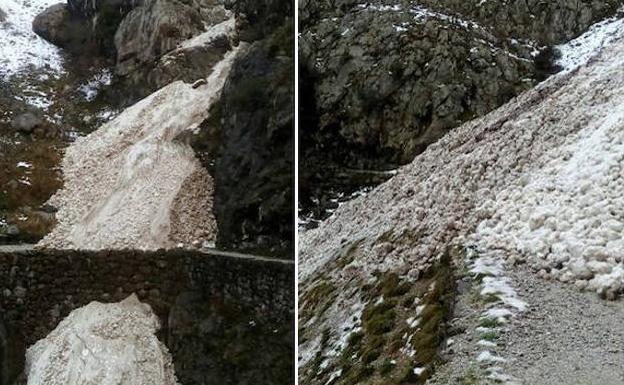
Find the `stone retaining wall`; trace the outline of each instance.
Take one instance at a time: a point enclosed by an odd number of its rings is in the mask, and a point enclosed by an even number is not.
[[[4,351],[4,359],[0,356],[0,385],[11,384],[23,368],[24,349],[45,336],[72,310],[93,301],[116,302],[135,292],[143,302],[149,303],[162,322],[161,339],[171,348],[179,380],[185,385],[197,384],[246,383],[245,378],[266,372],[267,366],[280,369],[260,383],[270,384],[287,383],[294,375],[294,265],[290,262],[218,252],[206,253],[183,251],[165,251],[145,252],[132,250],[95,252],[79,251],[24,250],[0,253],[0,327],[6,329],[6,348],[0,347],[0,354]],[[243,336],[251,346],[261,342],[279,347],[262,362],[254,361],[252,356],[265,354],[266,346],[247,347],[240,345]],[[246,351],[244,363],[238,355],[226,354],[230,345]],[[187,341],[193,341],[194,349],[190,352]],[[224,367],[238,369],[222,372]],[[216,377],[229,376],[227,381]],[[206,330],[206,322],[213,327]]]

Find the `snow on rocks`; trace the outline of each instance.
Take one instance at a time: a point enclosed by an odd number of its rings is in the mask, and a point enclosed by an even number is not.
[[[624,36],[624,8],[622,8],[616,16],[607,19],[593,25],[590,29],[580,36],[566,43],[556,47],[562,55],[556,62],[557,65],[561,66],[564,71],[570,71],[586,63],[599,52],[602,48],[611,44]]]
[[[397,175],[368,194],[339,207],[334,215],[315,229],[303,232],[300,238],[300,279],[304,286],[318,274],[330,274],[339,282],[344,279],[339,271],[329,271],[332,262],[354,243],[360,241],[358,257],[348,265],[352,275],[368,275],[367,271],[409,270],[423,264],[430,264],[435,255],[453,242],[477,245],[483,252],[500,250],[505,258],[525,260],[537,270],[545,269],[554,277],[566,281],[587,280],[587,287],[607,296],[612,296],[623,289],[620,275],[623,245],[617,234],[624,224],[624,175],[620,167],[624,156],[624,58],[620,53],[624,48],[624,37],[601,50],[593,60],[576,71],[554,77],[489,114],[459,127],[431,146],[410,164],[401,168]]]
[[[335,287],[336,303],[349,303],[354,300],[348,296],[356,282],[366,282],[374,272],[392,272],[417,279],[451,245],[475,245],[485,255],[510,265],[523,261],[536,272],[543,270],[552,277],[593,290],[611,299],[622,291],[622,241],[616,237],[624,221],[624,174],[621,169],[624,137],[624,38],[620,38],[597,53],[593,60],[573,71],[551,78],[490,113],[456,128],[398,171],[396,175],[364,196],[341,205],[334,214],[317,228],[302,232],[300,238],[299,269],[300,295],[305,296],[321,278]],[[326,321],[315,323],[314,328],[318,335],[326,328],[340,335],[339,326],[349,318],[348,313],[331,306],[324,315]],[[504,278],[484,281],[498,291],[505,291],[510,282]],[[512,295],[505,309],[517,312],[522,305]],[[316,353],[312,346],[301,346],[303,352],[312,357]],[[340,263],[346,255],[352,255],[347,264]]]
[[[46,337],[29,348],[26,354],[26,367],[27,385],[79,385],[88,384],[111,385],[115,384],[134,385],[148,384],[159,385],[177,385],[172,359],[166,347],[158,340],[156,333],[160,327],[159,320],[148,305],[142,303],[133,295],[118,303],[105,304],[93,302],[72,312]]]
[[[180,81],[170,84],[132,106],[90,135],[76,140],[67,150],[62,163],[65,186],[50,199],[50,204],[59,208],[57,215],[58,225],[37,246],[52,248],[109,249],[130,248],[149,249],[172,248],[179,244],[189,245],[196,241],[214,241],[216,237],[216,224],[212,213],[212,179],[196,157],[191,147],[178,138],[194,131],[207,117],[210,105],[218,99],[234,59],[241,46],[228,53],[214,68],[205,85],[196,88]]]
[[[32,30],[32,22],[37,14],[52,5],[59,2],[56,0],[0,0],[0,8],[6,15],[6,19],[0,22],[0,79],[17,73],[31,66],[38,68],[45,68],[57,73],[62,72],[62,58],[59,49],[35,34]]]

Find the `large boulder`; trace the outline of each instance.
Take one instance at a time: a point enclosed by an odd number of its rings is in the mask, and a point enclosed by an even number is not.
[[[58,46],[78,55],[87,54],[91,55],[95,52],[107,55],[114,55],[114,49],[113,38],[121,20],[131,9],[138,5],[138,1],[103,0],[99,1],[70,1],[66,4],[62,3],[51,6],[38,15],[33,22],[33,30],[41,37]]]
[[[67,4],[59,3],[49,7],[35,17],[32,24],[33,31],[38,35],[48,41],[73,53],[79,53],[92,52],[96,45],[92,38],[89,26],[78,20],[72,18]]]
[[[32,24],[33,30],[36,34],[58,46],[64,46],[69,39],[68,32],[65,25],[69,22],[70,16],[68,8],[66,4],[60,3],[51,6],[36,16]]]

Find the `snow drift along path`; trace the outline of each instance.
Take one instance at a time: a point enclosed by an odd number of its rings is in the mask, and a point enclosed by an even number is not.
[[[180,81],[168,85],[126,110],[113,120],[88,136],[80,138],[68,148],[62,163],[65,186],[50,199],[50,203],[59,209],[57,214],[58,226],[39,243],[38,247],[61,248],[98,249],[138,248],[143,249],[173,248],[181,242],[187,246],[194,242],[213,242],[216,238],[216,224],[212,212],[212,179],[199,162],[190,146],[175,139],[181,135],[194,131],[207,118],[210,107],[218,98],[233,62],[241,46],[225,54],[224,59],[215,66],[206,83],[196,88]]]
[[[171,357],[167,349],[156,337],[156,332],[160,327],[159,320],[148,305],[142,303],[133,295],[123,301],[109,304],[93,302],[72,312],[46,337],[28,349],[26,356],[26,373],[29,385],[141,385],[145,384],[160,385],[177,385]]]

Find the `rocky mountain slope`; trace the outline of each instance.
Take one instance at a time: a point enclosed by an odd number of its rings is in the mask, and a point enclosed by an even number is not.
[[[552,60],[557,53],[551,48],[577,36],[594,23],[615,13],[622,1],[487,1],[348,1],[332,2],[311,0],[301,2],[300,51],[302,138],[302,182],[313,186],[322,185],[324,181],[350,169],[389,170],[406,163],[454,127],[488,112],[535,85],[557,69]],[[304,204],[314,207],[313,199],[324,201],[327,192],[311,189],[303,194]],[[375,181],[359,182],[353,184],[370,185]]]
[[[614,361],[619,348],[609,337],[592,339],[591,331],[558,330],[562,325],[591,325],[593,317],[606,316],[600,324],[616,330],[622,302],[606,306],[600,298],[615,300],[624,290],[624,267],[621,252],[622,203],[620,196],[624,106],[621,50],[624,44],[620,20],[612,20],[590,30],[588,34],[561,48],[567,69],[518,96],[493,112],[464,124],[443,137],[369,194],[344,204],[318,228],[301,233],[300,286],[300,371],[305,384],[424,383],[435,373],[429,384],[477,384],[495,382],[537,384],[575,383],[557,380],[595,377],[592,383],[620,384],[621,362]],[[548,280],[561,281],[557,296],[545,295]],[[582,358],[575,376],[568,371],[571,361],[564,356]],[[550,344],[539,343],[549,336]],[[576,295],[579,290],[593,295]]]
[[[33,84],[44,101],[52,100],[54,109],[28,106],[26,116],[17,116],[14,103],[6,111],[8,124],[29,123],[31,132],[57,119],[63,124],[66,117],[78,117],[59,128],[60,136],[55,143],[55,159],[41,159],[41,165],[14,159],[20,152],[7,156],[7,161],[25,166],[29,174],[54,175],[43,184],[29,189],[38,191],[32,202],[19,201],[24,195],[16,191],[7,191],[8,220],[2,224],[8,242],[40,240],[58,220],[58,225],[40,246],[103,248],[134,247],[149,248],[208,245],[249,250],[265,254],[292,257],[293,233],[291,222],[293,207],[293,66],[292,4],[282,1],[260,5],[243,2],[154,0],[150,1],[71,1],[33,10],[25,20],[37,34],[62,49],[50,45],[27,29],[28,36],[59,57],[61,72],[80,79],[78,90],[84,94],[84,104],[70,99],[63,104],[71,106],[60,111],[55,107],[75,85],[60,78],[45,89],[39,69],[28,75],[28,85],[23,87],[17,77],[10,77],[7,99],[22,92],[18,89]],[[44,211],[46,221],[35,230],[23,225],[24,209],[12,207],[25,204]],[[67,62],[83,68],[92,56],[107,64],[104,72],[86,78]],[[49,204],[45,202],[61,183],[58,166],[60,148],[98,128],[94,133],[71,144],[61,165],[65,186]],[[138,212],[122,209],[122,203],[142,210],[143,226],[132,220]],[[21,171],[0,176],[19,187]],[[85,199],[73,194],[78,191],[89,191],[100,198]],[[178,173],[164,166],[175,158],[179,161]],[[163,113],[170,122],[185,122],[159,128]],[[98,181],[101,192],[87,188],[86,181]],[[127,136],[112,138],[110,133],[123,128]],[[258,103],[265,103],[270,109],[258,113]],[[249,54],[239,48],[251,44]],[[166,178],[172,172],[182,179]],[[10,149],[21,143],[18,136]],[[111,170],[111,157],[118,159]],[[38,144],[42,141],[36,136],[31,140]]]

